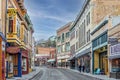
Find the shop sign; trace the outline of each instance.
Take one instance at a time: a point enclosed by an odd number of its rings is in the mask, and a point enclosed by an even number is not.
[[[8,53],[13,53],[14,54],[19,52],[20,50],[20,48],[18,47],[9,47],[6,49]]]
[[[17,10],[13,8],[9,8],[8,11],[8,15],[11,16],[15,16],[17,14]]]
[[[114,45],[110,47],[110,56],[116,55],[120,55],[120,43],[115,45]]]
[[[116,38],[109,38],[108,41],[109,44],[113,45],[118,43],[118,39]]]

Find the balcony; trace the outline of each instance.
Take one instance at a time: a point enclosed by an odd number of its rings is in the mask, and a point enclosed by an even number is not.
[[[18,39],[17,33],[7,33],[7,42],[14,43],[18,44],[16,45],[21,45],[21,41],[19,37]]]

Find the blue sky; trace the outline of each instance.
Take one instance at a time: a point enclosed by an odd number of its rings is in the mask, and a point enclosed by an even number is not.
[[[29,15],[32,21],[35,32],[34,33],[35,40],[46,39],[51,36],[54,35],[56,35],[56,30],[63,26],[64,25],[71,21],[74,21],[80,10],[84,1],[85,0],[24,0],[25,2],[25,6],[27,9]]]

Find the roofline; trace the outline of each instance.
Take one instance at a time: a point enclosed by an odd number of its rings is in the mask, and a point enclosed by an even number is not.
[[[70,30],[72,30],[75,26],[79,20],[83,13],[85,8],[86,8],[87,4],[92,0],[85,0],[84,4],[83,4],[82,8],[76,18]]]
[[[58,32],[70,25],[73,23],[71,22],[68,23],[56,30]]]

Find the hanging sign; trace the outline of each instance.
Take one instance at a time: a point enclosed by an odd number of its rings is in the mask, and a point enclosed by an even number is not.
[[[17,14],[17,10],[14,8],[9,8],[8,11],[8,15],[11,16],[15,16]]]

